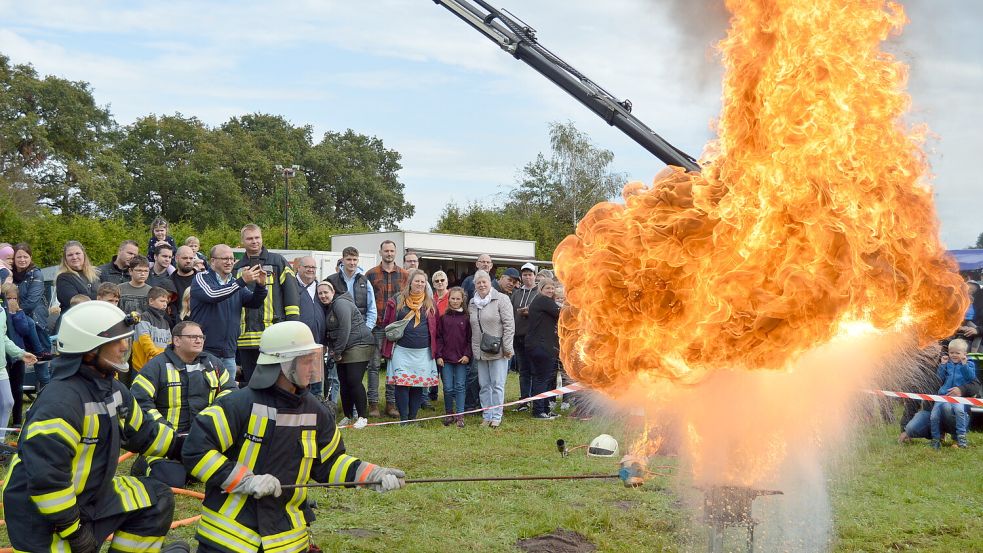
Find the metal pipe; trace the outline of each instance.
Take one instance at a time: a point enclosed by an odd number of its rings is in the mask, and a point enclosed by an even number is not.
[[[538,476],[514,476],[492,477],[462,477],[440,478],[408,479],[403,480],[406,484],[429,483],[472,482],[522,481],[543,480],[573,480],[596,479],[619,479],[619,474],[591,474],[586,475]],[[313,483],[302,484],[281,485],[281,489],[328,487],[359,486],[369,486],[381,484],[381,481],[368,481],[364,482]]]

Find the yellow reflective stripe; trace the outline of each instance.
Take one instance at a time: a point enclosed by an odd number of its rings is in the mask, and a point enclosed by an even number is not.
[[[201,411],[200,415],[206,417],[213,419],[212,425],[219,442],[219,446],[222,452],[226,450],[232,445],[232,440],[231,431],[224,411],[219,406],[212,406]]]
[[[164,540],[163,536],[141,536],[120,530],[114,532],[110,548],[112,550],[130,553],[153,552],[160,551]]]
[[[61,438],[73,449],[77,448],[81,438],[78,432],[65,420],[61,418],[42,420],[29,423],[28,429],[24,437],[26,441],[38,436],[52,434]]]
[[[14,469],[20,461],[19,454],[15,453],[11,459],[10,464],[6,472],[6,477],[3,481],[2,486],[0,486],[0,499],[4,494],[7,486],[10,480],[10,475],[13,474]]]
[[[60,512],[73,507],[76,505],[76,495],[73,485],[69,487],[49,493],[30,496],[33,502],[41,513],[47,515]]]
[[[317,458],[318,456],[316,445],[316,436],[314,430],[302,430],[301,435],[301,441],[303,457],[308,458]]]
[[[357,458],[342,453],[338,458],[333,465],[330,471],[330,482],[342,482],[346,480],[345,476],[346,476],[348,470],[353,463],[357,461]]]
[[[340,441],[341,434],[336,426],[334,434],[329,442],[320,452],[320,460],[322,463],[327,461],[335,451]]]
[[[267,274],[267,280],[268,292],[264,301],[262,317],[263,329],[267,328],[273,324],[273,319],[275,315],[274,302],[274,294],[271,286],[274,282],[272,274]]]
[[[270,409],[254,403],[247,427],[247,433],[260,438],[265,435],[269,426],[270,417],[255,414],[258,412],[263,413],[269,413]],[[248,439],[243,442],[237,459],[240,464],[246,467],[251,471],[255,468],[261,448],[261,444]],[[221,514],[234,520],[245,505],[246,496],[241,494],[229,494],[229,498],[224,503],[221,509]]]
[[[152,401],[155,398],[156,394],[155,388],[151,382],[142,374],[138,374],[133,380],[131,385],[131,389],[135,386],[137,386],[147,393],[147,394]]]
[[[291,497],[285,506],[285,510],[290,519],[294,527],[300,527],[305,525],[306,521],[303,514],[300,509],[300,505],[306,504],[307,494],[307,488],[295,488]],[[305,484],[310,478],[310,472],[315,458],[306,456],[301,461],[295,481],[295,484]],[[265,546],[266,540],[263,541]]]
[[[139,509],[149,507],[151,503],[149,495],[142,482],[134,477],[128,476],[118,476],[113,479],[114,489],[121,500],[124,512],[130,512]]]
[[[57,532],[58,535],[63,538],[71,534],[80,527],[80,520],[76,519],[72,524],[65,528]]]
[[[178,428],[179,424],[182,405],[182,392],[183,388],[180,385],[181,380],[179,371],[168,364],[166,368],[167,372],[168,390],[168,399],[167,420],[173,428]],[[175,383],[179,384],[176,386],[172,385]]]
[[[224,390],[220,392],[219,392],[215,399],[217,399],[229,394],[234,390]]]
[[[81,494],[86,485],[91,471],[94,454],[98,444],[96,440],[98,437],[100,421],[98,414],[90,414],[83,417],[83,438],[88,438],[90,443],[81,443],[81,447],[77,450],[73,462],[73,484],[76,494]]]
[[[254,552],[258,550],[262,542],[258,533],[238,523],[233,519],[224,516],[204,506],[198,528],[198,536],[237,552],[245,553]],[[230,494],[238,497],[242,494]]]
[[[306,526],[302,524],[290,530],[268,536],[262,538],[264,553],[295,553],[309,550],[309,541]]]
[[[162,423],[157,423],[157,434],[150,447],[142,452],[146,455],[155,456],[166,456],[173,444],[176,433],[172,428]]]
[[[137,431],[141,429],[143,424],[143,410],[134,398],[131,398],[130,415],[129,419],[126,423],[132,428]]]
[[[294,315],[299,316],[300,310],[299,311],[299,306],[289,305],[284,307],[285,315],[289,316]]]
[[[207,482],[211,477],[228,459],[218,451],[214,450],[208,450],[191,471],[193,476],[202,482]]]
[[[164,418],[163,417],[163,416],[156,408],[152,408],[147,411],[147,414],[151,416],[151,420],[155,421],[159,421]]]

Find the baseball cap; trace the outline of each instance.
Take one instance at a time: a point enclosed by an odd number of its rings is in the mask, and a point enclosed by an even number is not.
[[[521,266],[521,271],[525,271],[527,270],[531,271],[534,273],[538,272],[537,271],[537,267],[533,264],[527,262]]]
[[[504,275],[505,276],[510,277],[516,279],[520,279],[521,276],[519,272],[514,268],[510,267],[505,270]]]

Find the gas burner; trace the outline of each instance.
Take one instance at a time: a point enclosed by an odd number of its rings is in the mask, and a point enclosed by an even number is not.
[[[746,543],[748,553],[754,553],[754,530],[758,522],[752,518],[752,504],[754,499],[760,496],[779,495],[784,492],[776,490],[762,490],[737,486],[716,486],[704,489],[704,521],[709,527],[709,553],[722,553],[725,530],[730,527],[743,527],[747,530]]]

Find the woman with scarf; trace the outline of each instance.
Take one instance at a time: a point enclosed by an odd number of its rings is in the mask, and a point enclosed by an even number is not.
[[[383,327],[398,320],[409,319],[402,337],[394,343],[385,339],[382,353],[389,361],[387,365],[387,384],[395,385],[396,401],[401,421],[415,419],[427,388],[438,385],[437,367],[435,361],[437,326],[437,309],[428,288],[427,276],[424,271],[417,269],[408,274],[409,288],[388,301],[383,318]]]

